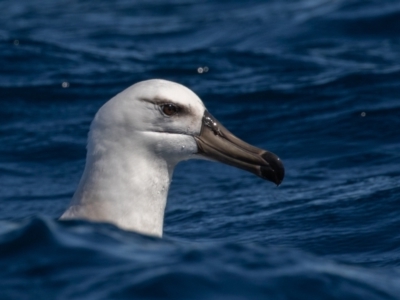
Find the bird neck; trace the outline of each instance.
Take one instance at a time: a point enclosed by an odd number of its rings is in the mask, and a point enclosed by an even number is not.
[[[121,228],[155,236],[162,236],[164,215],[169,187],[174,167],[161,158],[136,148],[132,154],[132,147],[112,147],[113,143],[93,146],[89,143],[85,169],[78,187],[72,199],[71,205],[60,219],[88,219],[94,221],[113,223]]]

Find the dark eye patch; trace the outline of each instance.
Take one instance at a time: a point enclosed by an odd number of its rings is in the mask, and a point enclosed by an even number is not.
[[[186,107],[175,104],[171,102],[173,101],[163,98],[156,97],[151,99],[143,98],[139,98],[139,100],[153,104],[160,109],[163,114],[167,116],[173,116],[179,113],[183,113],[189,111]]]
[[[171,103],[167,103],[165,104],[161,104],[160,106],[161,110],[164,114],[168,116],[172,116],[175,115],[181,111],[181,108],[177,105]]]

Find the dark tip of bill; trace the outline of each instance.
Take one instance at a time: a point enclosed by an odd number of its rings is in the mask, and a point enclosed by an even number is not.
[[[275,183],[275,184],[279,186],[283,180],[284,179],[285,171],[283,164],[279,157],[274,154],[275,153],[270,152],[266,152],[261,155],[265,161],[269,164],[269,167],[266,167],[262,166],[261,169],[261,173],[263,177]]]
[[[277,175],[274,170],[273,170],[268,166],[261,166],[260,169],[260,175],[263,179],[268,180],[275,183],[277,185],[279,185],[281,182],[277,176]]]

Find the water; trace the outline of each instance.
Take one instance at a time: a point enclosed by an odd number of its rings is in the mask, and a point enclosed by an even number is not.
[[[337,0],[263,1],[149,1],[4,1],[0,1],[0,232],[0,299],[366,299],[400,299],[400,134],[400,1]],[[287,175],[279,188],[245,172],[223,165],[202,161],[184,162],[177,167],[169,194],[163,240],[122,231],[108,224],[57,221],[75,190],[85,163],[85,146],[89,124],[98,108],[115,94],[134,83],[149,78],[163,78],[186,84],[201,97],[212,114],[231,131],[246,141],[277,153],[284,162]]]

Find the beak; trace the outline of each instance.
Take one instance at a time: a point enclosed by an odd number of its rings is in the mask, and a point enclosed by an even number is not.
[[[202,121],[202,126],[200,135],[194,137],[198,147],[198,154],[206,157],[210,159],[224,163],[250,172],[266,180],[273,181],[277,186],[281,183],[284,177],[284,169],[283,164],[279,157],[273,153],[253,146],[248,144],[236,137],[221,124],[205,109]]]

